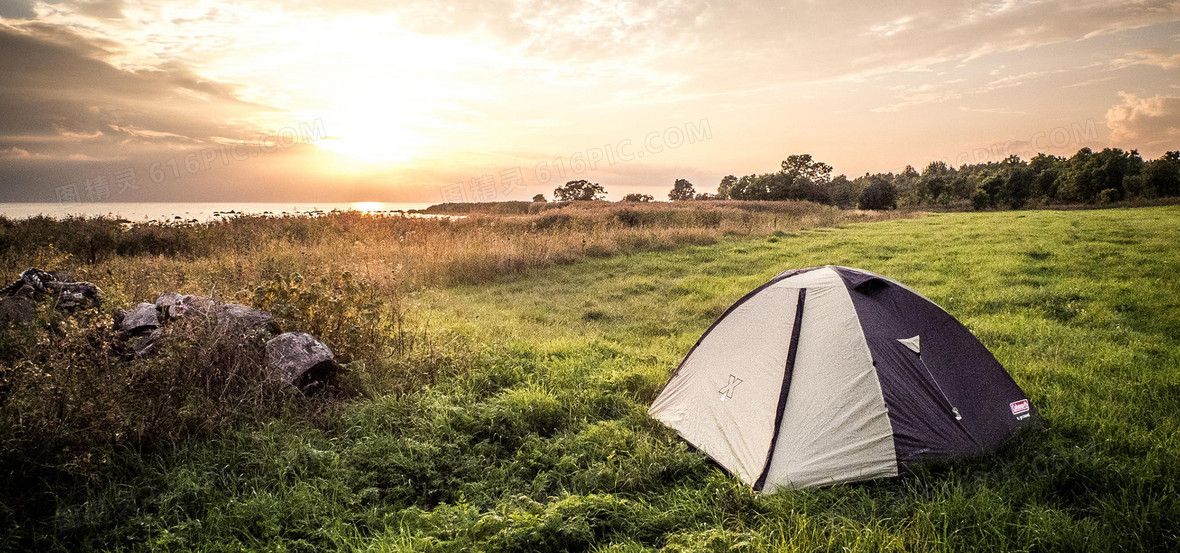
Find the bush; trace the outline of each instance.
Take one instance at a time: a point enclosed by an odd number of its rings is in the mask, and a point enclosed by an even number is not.
[[[243,422],[280,413],[290,397],[279,380],[268,377],[263,356],[263,333],[228,334],[231,330],[203,317],[176,320],[162,332],[160,352],[145,358],[129,358],[106,314],[95,311],[68,315],[43,306],[36,326],[5,331],[1,353],[5,387],[0,408],[1,457],[9,467],[27,471],[35,467],[72,466],[71,471],[89,475],[102,456],[91,455],[112,446],[152,451],[192,436],[208,436]]]
[[[877,181],[865,188],[862,192],[858,201],[858,208],[866,210],[875,210],[894,209],[897,205],[897,193],[896,189],[892,183],[881,181]]]
[[[992,205],[991,197],[984,189],[977,189],[972,196],[971,200],[973,209],[980,210],[988,209]]]
[[[564,213],[549,213],[536,218],[531,223],[533,228],[539,231],[543,231],[561,229],[568,227],[572,219],[571,215]]]
[[[345,272],[308,281],[297,272],[285,277],[277,274],[252,289],[239,292],[239,300],[272,313],[283,329],[310,333],[329,345],[342,362],[349,362],[356,358],[373,358],[402,355],[406,350],[408,337],[404,331],[399,294],[395,284],[379,288],[369,280],[355,277],[351,272]]]
[[[1099,204],[1108,204],[1121,200],[1121,194],[1119,190],[1112,188],[1108,188],[1100,191],[1097,197]]]

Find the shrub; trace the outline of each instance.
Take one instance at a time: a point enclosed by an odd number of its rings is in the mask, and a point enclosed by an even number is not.
[[[871,184],[862,191],[858,201],[858,208],[866,210],[875,210],[894,209],[897,205],[897,191],[893,184],[885,181],[876,181]]]
[[[408,336],[405,331],[397,284],[379,287],[368,279],[355,277],[350,271],[309,280],[297,273],[286,276],[277,274],[252,289],[239,292],[239,299],[272,313],[283,329],[310,333],[329,345],[344,363],[357,358],[372,358],[388,355],[400,356],[406,351]]]
[[[623,226],[630,228],[643,226],[645,222],[645,212],[635,209],[621,209],[614,212],[614,218],[618,220]]]
[[[532,227],[537,230],[542,231],[561,229],[568,227],[572,218],[568,213],[548,213],[532,220]]]
[[[1119,190],[1112,188],[1108,188],[1100,191],[1097,198],[1099,204],[1108,204],[1121,200],[1121,194]]]
[[[992,205],[991,197],[984,189],[977,189],[972,196],[972,207],[976,210],[981,210],[988,209]]]

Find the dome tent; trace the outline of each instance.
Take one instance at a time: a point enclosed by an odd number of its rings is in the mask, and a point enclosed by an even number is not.
[[[723,313],[690,350],[650,408],[649,413],[757,490],[767,492],[898,475],[899,468],[916,461],[957,459],[994,450],[1037,416],[1025,395],[994,357],[965,327],[933,302],[893,280],[863,270],[834,266],[785,271],[745,296]]]

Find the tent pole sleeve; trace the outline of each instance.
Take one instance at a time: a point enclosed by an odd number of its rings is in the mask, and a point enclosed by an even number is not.
[[[754,491],[761,491],[764,486],[776,446],[783,418],[796,358],[807,289],[800,289],[797,302],[785,368],[777,406],[771,441],[767,451],[764,466],[753,487]]]

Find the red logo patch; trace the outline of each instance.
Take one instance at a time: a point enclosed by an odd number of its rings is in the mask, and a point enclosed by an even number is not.
[[[1017,415],[1025,413],[1030,410],[1030,405],[1028,399],[1024,399],[1010,403],[1010,409],[1013,415]]]

